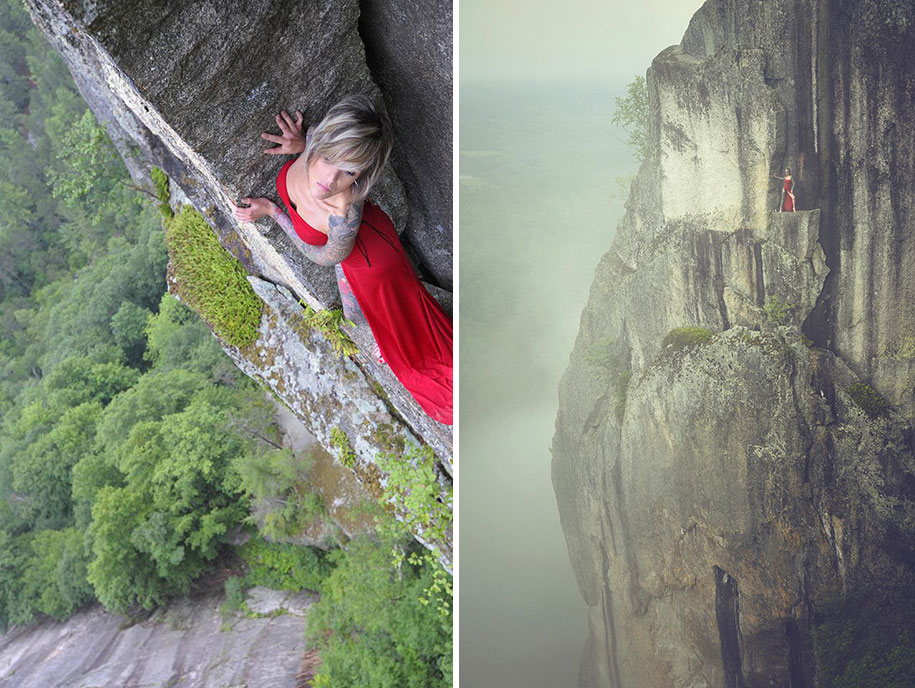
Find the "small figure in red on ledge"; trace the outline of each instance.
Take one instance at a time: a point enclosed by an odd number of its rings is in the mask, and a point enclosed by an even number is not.
[[[792,177],[790,168],[785,168],[784,172],[785,176],[781,177],[773,175],[774,178],[783,180],[783,184],[779,207],[777,211],[780,212],[784,211],[789,212],[796,211],[796,201],[794,193],[794,182]]]

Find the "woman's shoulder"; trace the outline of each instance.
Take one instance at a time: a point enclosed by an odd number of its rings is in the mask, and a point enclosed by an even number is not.
[[[367,199],[364,204],[363,209],[363,219],[377,224],[384,224],[389,225],[393,230],[394,226],[392,221],[390,218],[380,206]]]

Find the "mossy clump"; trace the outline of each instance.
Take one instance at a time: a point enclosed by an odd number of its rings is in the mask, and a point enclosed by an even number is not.
[[[397,454],[404,452],[406,445],[404,438],[396,434],[393,425],[386,423],[380,423],[372,434],[372,437],[379,446],[386,451]]]
[[[174,213],[170,205],[170,198],[169,181],[168,177],[164,171],[157,167],[153,167],[151,171],[151,176],[155,191],[156,198],[159,200],[158,209],[165,220],[169,220],[173,218]]]
[[[857,382],[845,388],[845,391],[854,403],[866,413],[869,417],[874,419],[888,416],[891,408],[890,404],[886,399],[870,386],[864,383]]]
[[[693,348],[709,343],[715,334],[706,328],[691,326],[672,329],[664,338],[661,345],[662,353],[667,354],[672,354],[687,348]]]
[[[332,309],[316,310],[300,300],[299,304],[303,306],[302,321],[306,327],[319,330],[327,341],[331,344],[335,353],[339,356],[355,356],[358,352],[357,346],[341,328],[345,323],[353,327],[353,323],[345,318],[342,309]]]
[[[352,469],[355,465],[356,456],[344,431],[338,427],[334,427],[331,431],[331,445],[337,452],[340,463],[344,466]]]
[[[185,206],[169,220],[165,220],[166,240],[170,262],[181,300],[197,312],[220,339],[235,347],[244,348],[256,340],[263,304],[246,279],[247,273],[239,262],[228,253],[202,215],[190,206]]]

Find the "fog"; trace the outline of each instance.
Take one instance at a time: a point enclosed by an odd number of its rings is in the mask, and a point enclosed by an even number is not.
[[[636,173],[637,165],[624,142],[627,134],[612,125],[613,99],[637,73],[643,73],[656,53],[679,40],[699,2],[662,3],[655,0],[632,6],[614,2],[580,2],[580,12],[560,11],[543,3],[464,1],[460,13],[460,412],[459,672],[461,688],[577,686],[578,663],[587,635],[587,616],[572,574],[550,478],[550,445],[557,406],[557,387],[577,332],[579,319],[597,263],[609,246],[624,209],[615,178]]]

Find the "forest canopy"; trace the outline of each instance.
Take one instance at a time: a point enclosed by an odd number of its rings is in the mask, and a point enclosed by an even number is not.
[[[270,522],[272,538],[290,537],[326,510],[307,483],[307,469],[293,465],[273,423],[273,403],[262,388],[236,369],[197,314],[166,292],[167,255],[159,204],[150,190],[137,189],[105,131],[82,101],[60,59],[32,27],[18,0],[0,0],[0,418],[0,630],[45,616],[63,620],[94,600],[114,611],[132,613],[189,593],[219,563],[233,562],[237,575],[229,579],[235,597],[250,584],[314,589],[323,595],[317,606],[314,643],[324,650],[323,684],[430,686],[451,684],[451,578],[377,505],[372,505],[380,530],[327,553],[288,544],[266,542],[250,514],[253,500],[283,502],[283,514]]]

